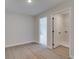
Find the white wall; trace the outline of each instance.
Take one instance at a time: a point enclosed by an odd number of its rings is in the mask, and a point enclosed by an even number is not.
[[[36,16],[36,24],[35,22],[36,26],[35,24],[36,30],[35,35],[36,35],[35,39],[38,41],[39,41],[39,32],[38,34],[39,30],[39,27],[38,29],[39,25],[38,26],[39,22],[40,21],[38,21],[40,17],[47,16],[48,20],[47,19],[48,23],[47,22],[48,30],[47,28],[48,33],[47,31],[48,35],[47,37],[48,43],[48,47],[51,48],[52,48],[52,31],[51,33],[52,29],[51,24],[52,26],[51,21],[52,23],[51,16],[52,16],[57,13],[59,13],[56,11],[59,11],[63,9],[71,8],[71,12],[72,10],[71,15],[72,13],[71,17],[72,17],[71,21],[72,25],[71,23],[72,27],[71,30],[72,28],[71,33],[72,33],[71,38],[71,42],[70,46],[71,44],[70,49],[70,55],[73,56],[74,56],[74,52],[73,54],[74,48],[73,46],[74,42],[73,44],[74,39],[73,36],[74,38],[73,34],[74,36],[73,31],[74,33],[73,29],[74,25],[73,27],[73,21],[74,23],[73,18],[74,20],[73,15],[73,0],[68,0],[70,1],[64,2],[54,7],[53,8],[46,11]]]
[[[34,41],[35,37],[34,39],[35,35],[34,37],[34,20],[32,16],[24,15],[17,14],[11,13],[6,13],[5,17],[6,15],[5,20],[5,33],[6,31],[5,35],[5,39],[6,45],[5,43],[6,47],[17,45],[22,44],[23,44]]]

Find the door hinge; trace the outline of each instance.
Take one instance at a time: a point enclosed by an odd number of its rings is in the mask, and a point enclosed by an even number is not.
[[[54,46],[54,42],[52,45]]]
[[[55,30],[51,31],[54,32],[54,31]]]

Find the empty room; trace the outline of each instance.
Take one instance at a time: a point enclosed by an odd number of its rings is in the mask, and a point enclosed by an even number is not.
[[[74,0],[5,0],[5,59],[74,59],[74,38],[73,34],[74,36],[73,25],[74,25],[73,20],[74,22],[73,15],[73,4]]]

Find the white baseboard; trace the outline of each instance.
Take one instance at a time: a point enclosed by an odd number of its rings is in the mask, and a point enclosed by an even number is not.
[[[5,45],[5,48],[12,47],[14,46],[26,44],[34,42],[39,43],[35,41],[27,41],[29,42],[25,42],[13,44],[9,45]]]
[[[60,45],[64,46],[69,48],[69,45],[61,42]]]

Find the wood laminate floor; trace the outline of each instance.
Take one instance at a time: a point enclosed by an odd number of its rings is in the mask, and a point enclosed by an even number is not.
[[[5,49],[5,59],[67,59],[69,58],[65,58],[56,54],[51,50],[47,48],[44,46],[37,44],[32,44],[34,43],[30,44],[29,44],[17,46],[8,48]]]
[[[62,46],[58,46],[58,47],[53,49],[53,52],[58,55],[66,58],[69,58],[69,48]]]

